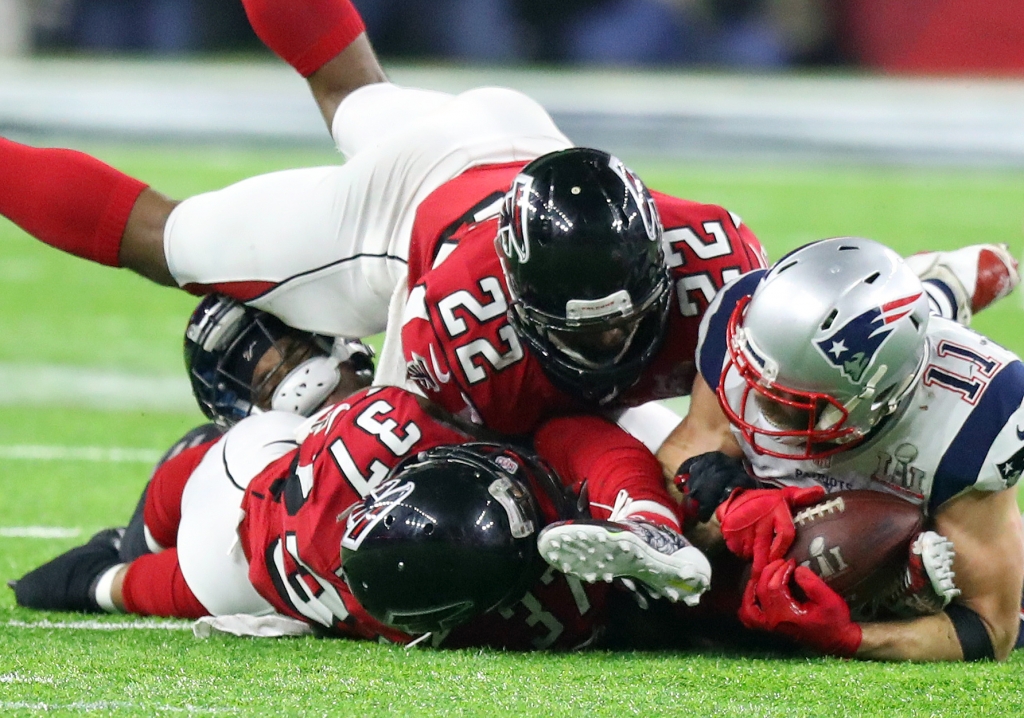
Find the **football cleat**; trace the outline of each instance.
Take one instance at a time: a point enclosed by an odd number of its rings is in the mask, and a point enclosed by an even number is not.
[[[17,604],[28,608],[57,611],[102,612],[93,595],[94,584],[105,571],[120,563],[119,548],[124,528],[104,529],[94,535],[87,544],[69,550],[12,583]]]
[[[711,568],[705,555],[677,532],[640,520],[626,519],[621,521],[579,520],[557,522],[544,528],[538,536],[538,548],[543,558],[556,569],[591,583],[600,580],[611,582],[614,578],[638,580],[654,598],[663,597],[673,602],[682,600],[688,605],[697,605],[700,597],[710,586]]]
[[[924,282],[934,309],[941,315],[968,326],[974,313],[979,312],[1010,293],[1020,282],[1018,263],[1004,244],[980,244],[945,252],[922,252],[906,258],[908,265]]]

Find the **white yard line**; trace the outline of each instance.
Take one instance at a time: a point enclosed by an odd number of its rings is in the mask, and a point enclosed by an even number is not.
[[[54,684],[55,680],[51,677],[41,676],[26,676],[16,672],[7,674],[0,674],[0,684],[18,684],[22,683],[37,684]]]
[[[222,713],[237,712],[237,709],[217,708],[190,705],[178,706],[159,704],[136,703],[123,701],[104,701],[60,703],[8,701],[0,701],[0,711],[12,710],[53,711],[104,712],[127,710],[151,714],[159,712],[196,714],[201,713]]]
[[[149,620],[106,622],[98,620],[66,621],[51,621],[47,620],[31,621],[10,620],[0,625],[7,628],[24,629],[49,629],[109,631],[139,630],[191,631],[193,622],[189,620],[173,621],[163,621]]]
[[[165,452],[151,449],[139,449],[116,447],[69,446],[51,445],[0,445],[0,459],[40,461],[79,461],[117,463],[135,463],[154,464]]]
[[[186,412],[195,411],[196,407],[185,372],[165,375],[134,373],[109,369],[60,365],[0,363],[0,405],[79,407],[122,410],[143,409],[158,411]]]
[[[23,527],[0,527],[0,537],[17,538],[27,538],[50,539],[73,538],[82,534],[82,530],[78,528],[35,526],[25,526]]]

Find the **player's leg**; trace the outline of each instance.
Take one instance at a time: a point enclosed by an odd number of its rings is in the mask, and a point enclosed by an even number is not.
[[[128,268],[160,284],[174,286],[163,256],[163,225],[175,203],[149,188],[145,184],[84,153],[65,149],[33,148],[0,137],[0,213],[41,241],[65,252],[109,266]]]
[[[97,600],[97,586],[105,575],[113,578],[113,573],[121,564],[118,551],[123,529],[112,528],[98,532],[85,544],[69,550],[8,584],[14,591],[17,604],[23,607],[42,610],[93,612],[101,612],[105,609]]]
[[[116,611],[142,615],[185,618],[198,618],[211,614],[196,597],[184,579],[178,559],[177,549],[172,549],[155,554],[147,554],[122,567],[114,578],[110,591],[110,604]]]
[[[49,573],[56,574],[58,569],[74,579],[74,606],[66,598],[60,605],[40,605],[35,607],[131,613],[192,618],[213,614],[238,613],[262,614],[273,611],[248,582],[248,565],[238,545],[236,531],[243,488],[264,467],[294,446],[291,437],[301,417],[278,413],[251,418],[211,444],[214,431],[205,426],[194,430],[175,445],[180,451],[159,465],[148,488],[145,514],[148,548],[155,553],[143,553],[125,564],[116,548],[101,553],[88,545],[75,550],[84,556],[72,556],[72,551],[41,568],[52,566],[62,559],[74,567],[56,566]],[[53,594],[69,594],[58,587],[39,591],[51,602]],[[15,586],[16,594],[23,589],[21,581]],[[175,536],[163,536],[173,529]]]
[[[389,251],[391,216],[410,209],[399,205],[402,180],[374,163],[371,156],[344,165],[288,170],[250,178],[220,190],[195,196],[181,202],[169,216],[163,245],[169,269],[178,284],[194,294],[222,293],[273,314],[292,327],[331,336],[364,337],[384,331],[389,297],[405,276],[406,256]]]
[[[307,0],[303,3],[292,0],[242,0],[250,22],[256,33],[269,48],[306,78],[329,129],[339,104],[353,91],[365,85],[385,81],[386,77],[367,37],[362,19],[350,0]]]
[[[933,313],[969,326],[973,315],[1009,294],[1020,282],[1018,263],[1004,244],[978,244],[952,251],[919,253],[906,258],[907,263],[923,281]]]
[[[221,428],[211,423],[194,428],[173,444],[156,465],[122,537],[119,552],[121,561],[127,563],[147,554],[158,552],[175,544],[180,515],[181,497],[187,480],[206,452],[223,433]]]
[[[117,595],[127,565],[139,558],[175,545],[180,516],[183,491],[194,470],[221,433],[216,426],[210,424],[193,429],[171,447],[158,463],[127,528],[112,528],[97,533],[85,544],[70,550],[34,570],[12,584],[19,605],[44,610],[68,610],[92,612],[125,610]],[[146,572],[147,597],[179,597],[180,590],[152,580],[152,575]],[[167,572],[167,580],[172,580],[172,572]],[[153,615],[180,615],[175,613]],[[181,606],[188,602],[180,599]]]
[[[574,490],[582,494],[585,485],[590,516],[549,524],[538,535],[538,549],[548,563],[563,572],[590,582],[618,578],[634,579],[643,583],[652,595],[694,604],[710,584],[711,568],[706,556],[683,537],[675,503],[668,494],[658,461],[648,449],[612,424],[596,417],[567,417],[549,421],[535,435],[535,447],[563,479],[572,481]]]
[[[248,563],[239,543],[237,529],[240,518],[240,507],[245,487],[266,466],[296,446],[293,438],[296,427],[304,421],[303,417],[282,412],[272,412],[247,418],[234,427],[208,451],[191,476],[182,494],[181,517],[177,538],[177,558],[184,580],[197,600],[211,615],[242,614],[259,615],[272,612],[272,606],[256,592],[248,578]]]

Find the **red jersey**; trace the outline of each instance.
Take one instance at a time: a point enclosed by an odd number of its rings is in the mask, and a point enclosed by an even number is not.
[[[410,257],[409,294],[401,334],[408,375],[429,397],[449,411],[506,434],[528,434],[549,417],[588,409],[549,381],[536,355],[520,341],[507,319],[509,295],[494,243],[502,197],[522,164],[475,169],[440,187],[423,202],[418,212]],[[664,343],[636,384],[619,397],[617,404],[633,406],[653,400],[690,394],[696,372],[694,360],[701,317],[716,292],[728,281],[750,270],[767,266],[763,247],[737,216],[722,208],[652,192],[665,228],[665,251],[675,289]]]
[[[464,443],[471,437],[429,416],[414,395],[394,387],[366,390],[323,412],[300,447],[269,465],[248,486],[242,504],[245,514],[238,531],[249,565],[249,578],[259,593],[281,613],[310,623],[336,635],[407,642],[413,637],[377,622],[355,600],[342,577],[340,548],[347,512],[380,482],[388,470],[407,455],[443,444]],[[432,643],[447,646],[491,646],[511,649],[572,648],[588,643],[605,625],[606,584],[585,584],[550,568],[524,598],[508,610],[481,615],[446,634],[432,636]],[[556,456],[570,488],[578,490],[586,480],[593,483],[592,500],[600,500],[597,516],[607,516],[602,507],[613,502],[616,490],[624,487],[640,500],[651,498],[668,504],[656,460],[649,466],[632,458],[637,450],[633,439],[606,422],[619,443],[613,460],[574,464],[571,456]],[[605,452],[616,442],[600,438],[601,427],[587,426],[579,430]],[[557,520],[552,503],[534,487],[545,522]],[[554,425],[547,433],[575,430]]]

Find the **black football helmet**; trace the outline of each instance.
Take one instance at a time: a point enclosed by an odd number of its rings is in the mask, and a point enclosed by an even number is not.
[[[317,409],[338,385],[341,377],[340,364],[348,362],[359,378],[369,384],[373,374],[372,350],[357,340],[338,340],[291,328],[272,315],[223,295],[212,294],[203,298],[189,319],[184,338],[184,359],[194,395],[204,415],[219,426],[227,428],[254,412],[268,407],[307,416]],[[278,360],[255,376],[259,363],[270,348],[278,349]]]
[[[546,568],[536,549],[536,534],[543,526],[532,487],[544,466],[505,445],[477,443],[437,447],[406,459],[391,470],[384,480],[348,518],[341,548],[344,576],[355,597],[371,615],[388,625],[413,635],[453,628],[482,613],[510,606],[521,599]]]
[[[585,401],[606,404],[634,384],[663,341],[671,294],[671,282],[662,244],[663,229],[652,196],[639,178],[612,155],[593,149],[575,148],[545,155],[525,166],[505,196],[496,243],[511,296],[509,319],[519,335],[537,354],[547,374],[560,388]]]

